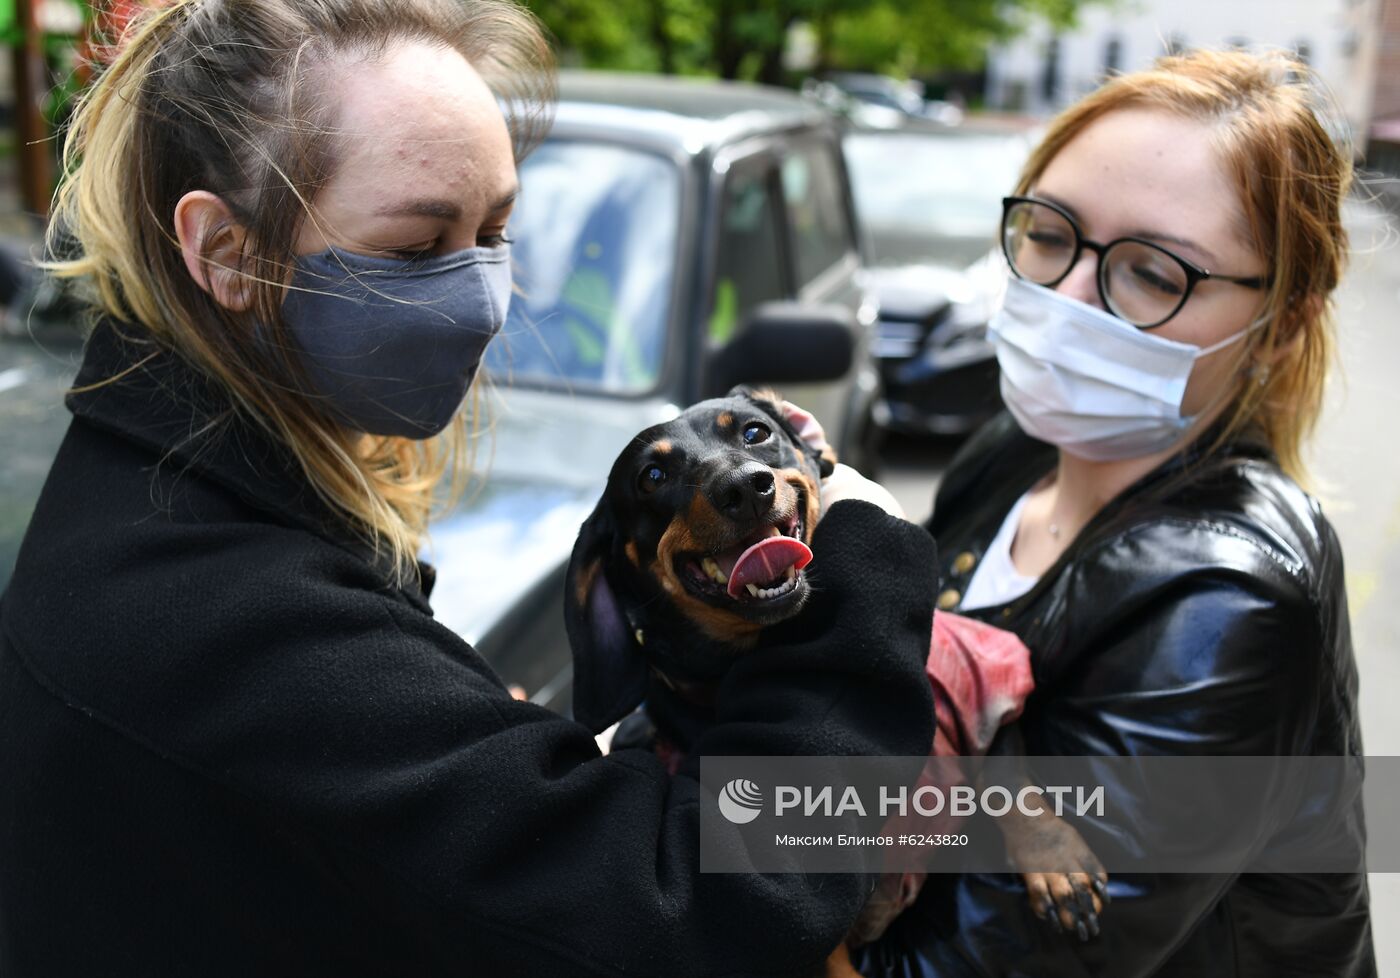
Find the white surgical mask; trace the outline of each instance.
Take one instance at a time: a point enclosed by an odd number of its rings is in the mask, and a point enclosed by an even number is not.
[[[1200,415],[1182,416],[1181,405],[1195,360],[1232,345],[1265,323],[1265,318],[1206,348],[1149,334],[1100,309],[1039,285],[1013,277],[1009,282],[1004,305],[988,325],[1001,370],[1001,394],[1006,405],[1026,433],[1078,457],[1099,461],[1141,457],[1172,447]]]

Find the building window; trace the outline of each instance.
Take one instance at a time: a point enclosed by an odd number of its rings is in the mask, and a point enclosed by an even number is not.
[[[1055,102],[1059,84],[1061,46],[1061,39],[1057,36],[1051,38],[1048,42],[1044,67],[1044,72],[1041,82],[1041,90],[1042,98],[1048,102]]]
[[[1104,59],[1103,74],[1105,78],[1111,77],[1121,72],[1123,59],[1123,42],[1121,37],[1115,35],[1109,38],[1104,48]]]
[[[1311,65],[1311,46],[1306,39],[1295,42],[1294,48],[1295,56],[1297,60],[1306,65]]]

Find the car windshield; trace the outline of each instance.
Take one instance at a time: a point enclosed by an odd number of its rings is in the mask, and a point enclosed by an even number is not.
[[[926,259],[970,262],[988,249],[995,240],[1003,196],[1012,192],[1027,154],[1027,141],[1017,134],[951,132],[947,134],[895,133],[851,133],[843,141],[858,213],[874,241],[877,264],[894,264]]]
[[[522,191],[510,225],[516,292],[505,328],[488,349],[485,366],[498,384],[542,385],[623,394],[646,392],[657,385],[664,357],[678,235],[679,167],[661,156],[613,145],[580,141],[553,140],[542,144],[523,164],[520,175]]]

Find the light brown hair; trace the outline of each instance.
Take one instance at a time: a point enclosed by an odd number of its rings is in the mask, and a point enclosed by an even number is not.
[[[1165,111],[1207,124],[1219,158],[1239,191],[1250,243],[1267,264],[1269,281],[1262,314],[1267,324],[1251,336],[1247,355],[1254,365],[1241,373],[1216,449],[1249,425],[1261,429],[1286,473],[1304,482],[1303,446],[1318,418],[1335,343],[1331,296],[1341,277],[1348,252],[1340,210],[1352,179],[1352,154],[1328,132],[1329,106],[1305,65],[1284,55],[1205,50],[1159,59],[1151,69],[1113,78],[1055,118],[1024,168],[1016,193],[1027,194],[1062,148],[1097,119],[1113,111],[1130,108]]]
[[[451,470],[446,506],[461,492],[469,468],[471,434],[462,411],[442,434],[424,441],[366,435],[340,427],[312,397],[280,310],[298,233],[314,195],[335,169],[337,101],[327,85],[328,67],[348,58],[373,60],[400,41],[439,44],[459,52],[486,81],[503,107],[519,162],[549,126],[554,80],[551,48],[533,15],[509,0],[184,0],[152,11],[119,40],[116,57],[85,93],[74,116],[65,149],[66,175],[56,195],[50,243],[53,273],[85,282],[97,313],[139,328],[123,330],[160,349],[174,350],[228,392],[231,409],[192,437],[211,438],[231,411],[249,419],[292,450],[315,492],[378,552],[390,554],[396,584],[416,570],[415,555],[425,533],[437,488]],[[239,268],[249,278],[252,302],[247,313],[230,312],[207,295],[187,272],[173,228],[174,207],[184,194],[200,188],[219,195],[248,233]],[[266,331],[269,343],[254,343],[254,327]]]

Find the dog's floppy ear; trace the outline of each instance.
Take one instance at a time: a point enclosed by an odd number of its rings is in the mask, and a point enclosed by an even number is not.
[[[739,385],[730,390],[726,396],[747,400],[754,404],[777,421],[787,435],[811,462],[823,479],[832,474],[837,460],[835,452],[829,445],[822,448],[816,448],[805,440],[783,407],[784,399],[771,388],[753,388],[746,385]]]
[[[571,558],[565,581],[565,625],[574,660],[573,711],[576,719],[598,734],[640,705],[646,691],[647,668],[613,584],[608,578],[607,569],[618,532],[604,498],[581,527]]]

